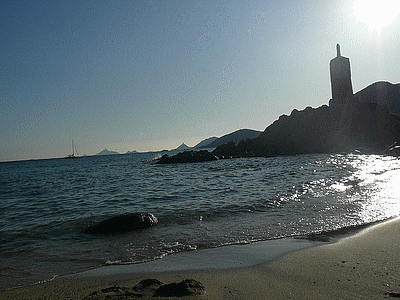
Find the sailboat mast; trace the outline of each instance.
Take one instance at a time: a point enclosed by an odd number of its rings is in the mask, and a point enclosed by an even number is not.
[[[73,158],[78,157],[79,153],[78,155],[78,151],[75,151],[76,150],[75,144],[73,138],[72,140],[72,154],[70,154],[66,157],[69,158]],[[76,155],[78,156],[75,156],[75,152],[77,153]]]

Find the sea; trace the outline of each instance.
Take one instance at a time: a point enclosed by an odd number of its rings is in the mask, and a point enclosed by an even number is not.
[[[0,163],[0,290],[42,282],[57,277],[111,265],[138,264],[188,252],[234,245],[249,244],[288,237],[302,237],[360,227],[376,222],[398,216],[400,212],[400,159],[386,156],[354,154],[314,154],[290,156],[228,159],[209,162],[160,165],[155,163],[156,153],[137,153],[133,154],[102,156],[90,156],[73,159],[49,159]],[[130,212],[150,212],[158,218],[159,224],[154,227],[122,234],[108,235],[93,235],[82,233],[85,228],[107,218]]]

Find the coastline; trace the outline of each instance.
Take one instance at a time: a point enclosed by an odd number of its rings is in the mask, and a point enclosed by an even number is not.
[[[334,243],[324,244],[307,241],[281,239],[275,251],[269,251],[264,242],[246,245],[224,247],[209,250],[188,252],[186,259],[183,253],[163,259],[152,262],[152,268],[132,269],[136,265],[106,267],[63,277],[44,283],[8,290],[0,293],[0,299],[83,299],[95,291],[114,286],[131,287],[137,284],[141,279],[154,278],[166,283],[175,282],[190,278],[200,281],[205,287],[205,293],[201,296],[188,296],[179,298],[198,299],[384,299],[400,296],[400,245],[397,239],[400,232],[400,218],[395,218],[372,226]],[[203,266],[192,256],[198,254],[198,259],[205,260]],[[225,263],[214,268],[210,267],[210,263],[215,265],[217,261]],[[282,255],[280,247],[286,247],[289,253]],[[304,249],[295,249],[295,243],[300,243]],[[258,259],[264,256],[264,260],[259,263]],[[140,267],[151,266],[148,262]],[[170,267],[181,265],[180,269]],[[189,265],[181,264],[185,260]]]

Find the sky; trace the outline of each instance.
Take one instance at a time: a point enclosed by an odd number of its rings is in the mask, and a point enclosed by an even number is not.
[[[122,153],[129,151],[152,151],[176,148],[183,142],[191,147],[205,138],[224,135],[243,128],[253,129],[262,131],[282,114],[290,114],[293,109],[302,110],[308,106],[317,107],[328,103],[331,96],[329,70],[329,61],[336,56],[336,43],[341,44],[341,54],[350,58],[353,88],[356,92],[377,81],[400,82],[400,5],[394,6],[398,1],[384,5],[385,0],[372,1],[371,7],[347,0],[307,1],[282,0],[276,1],[192,0],[144,1],[73,1],[14,1],[2,0],[0,14],[0,161],[62,157],[70,155],[72,138],[80,154],[93,155],[105,148]]]

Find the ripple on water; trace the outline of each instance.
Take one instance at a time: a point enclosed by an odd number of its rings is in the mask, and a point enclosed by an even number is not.
[[[364,224],[396,216],[400,210],[400,191],[397,184],[400,174],[400,161],[392,158],[363,155],[304,155],[283,157],[234,159],[203,163],[162,166],[150,162],[154,155],[137,154],[106,157],[87,157],[76,160],[49,160],[0,164],[0,253],[2,258],[0,290],[17,284],[32,283],[59,275],[74,272],[108,263],[132,263],[156,259],[174,253],[234,244],[248,243],[287,236],[316,234]],[[160,221],[156,227],[147,230],[111,236],[90,236],[81,232],[89,225],[119,213],[142,211],[154,213]]]

